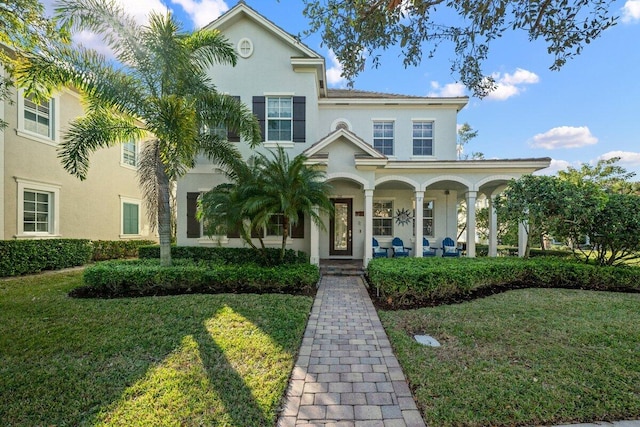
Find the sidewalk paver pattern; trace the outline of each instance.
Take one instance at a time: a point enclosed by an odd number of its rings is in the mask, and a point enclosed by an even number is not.
[[[373,427],[423,427],[425,424],[417,408],[399,364],[390,347],[390,343],[361,278],[354,276],[323,276],[315,300],[287,393],[286,401],[278,421],[278,427],[300,426]]]

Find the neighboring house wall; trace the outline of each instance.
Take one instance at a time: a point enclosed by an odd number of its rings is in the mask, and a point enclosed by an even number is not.
[[[3,144],[0,156],[4,156],[3,179],[3,239],[56,237],[112,240],[138,238],[155,239],[155,233],[151,232],[137,178],[136,168],[123,163],[122,147],[118,146],[99,150],[92,154],[87,179],[83,181],[69,174],[63,169],[57,150],[70,121],[84,112],[79,95],[69,90],[63,90],[54,96],[52,110],[43,109],[40,119],[42,127],[34,129],[34,122],[24,119],[25,100],[20,91],[12,93],[12,104],[8,101],[2,102],[5,120],[10,124],[5,130]],[[52,128],[52,134],[46,135],[47,120]],[[35,232],[29,220],[32,216],[36,218]],[[38,200],[29,203],[34,196]]]
[[[5,239],[5,167],[5,129],[0,127],[0,240]],[[0,99],[0,120],[6,120],[5,115],[5,101]],[[0,80],[4,78],[5,70],[0,63]]]

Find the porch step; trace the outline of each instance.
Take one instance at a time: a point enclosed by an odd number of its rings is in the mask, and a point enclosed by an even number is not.
[[[320,271],[321,275],[336,276],[359,276],[364,274],[361,262],[321,262],[320,267]]]

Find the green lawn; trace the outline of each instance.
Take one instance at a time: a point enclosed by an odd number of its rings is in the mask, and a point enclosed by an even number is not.
[[[293,365],[313,298],[281,295],[194,295],[170,297],[104,300],[67,298],[67,292],[81,283],[81,272],[51,274],[0,281],[0,418],[3,426],[67,425],[230,426],[272,426]]]
[[[640,418],[640,295],[616,293],[551,289],[527,289],[509,292],[461,304],[413,310],[380,313],[396,353],[413,389],[427,424],[437,426],[483,426],[546,425],[568,422]],[[412,339],[414,333],[426,333],[435,337],[444,345],[439,348],[423,347]]]

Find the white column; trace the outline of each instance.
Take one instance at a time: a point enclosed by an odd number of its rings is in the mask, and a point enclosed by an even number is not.
[[[422,246],[423,234],[423,207],[424,191],[415,190],[415,215],[414,219],[415,225],[415,245],[414,250],[415,252],[414,256],[419,258],[423,256]]]
[[[319,250],[320,252],[319,226],[311,219],[310,230],[310,263],[313,265],[320,265],[320,259]],[[317,215],[319,210],[317,206],[313,206],[313,210]]]
[[[365,199],[364,211],[365,217],[365,222],[364,226],[365,230],[365,239],[364,246],[363,264],[365,269],[372,257],[372,250],[373,228],[373,197],[374,189],[364,189]]]
[[[489,196],[489,248],[488,253],[489,257],[497,257],[497,238],[498,232],[497,213],[495,209],[495,196]]]
[[[518,254],[520,258],[525,256],[528,238],[528,223],[524,223],[520,222],[519,224],[518,237]]]
[[[477,191],[470,191],[466,193],[467,213],[467,257],[474,258],[476,255],[476,245],[475,241],[476,233],[476,203]]]

